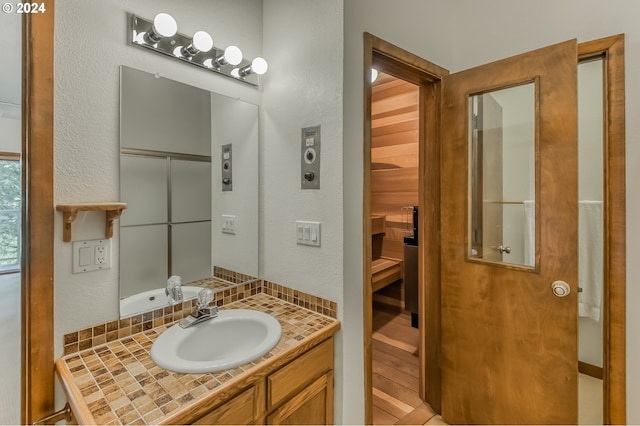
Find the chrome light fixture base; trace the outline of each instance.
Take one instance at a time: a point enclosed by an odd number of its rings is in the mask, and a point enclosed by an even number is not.
[[[235,69],[242,69],[251,66],[251,61],[243,59],[241,63],[237,65],[233,65],[215,60],[225,54],[225,49],[214,47],[207,52],[198,52],[190,56],[182,55],[180,52],[182,48],[186,48],[192,44],[192,38],[186,35],[177,32],[174,36],[160,38],[155,44],[151,38],[145,36],[153,27],[153,22],[132,14],[128,14],[128,19],[131,24],[128,40],[128,44],[164,55],[181,61],[253,86],[259,86],[259,75],[252,73],[240,76],[237,71],[232,73]]]

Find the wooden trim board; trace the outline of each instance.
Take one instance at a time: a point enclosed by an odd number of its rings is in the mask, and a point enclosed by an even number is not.
[[[604,239],[605,243],[604,276],[604,363],[603,367],[604,403],[604,424],[626,424],[626,211],[625,166],[625,93],[624,34],[578,44],[579,60],[587,60],[593,57],[602,57],[604,61],[604,96],[605,124],[604,128],[605,188],[605,214]]]
[[[0,152],[0,160],[4,160],[19,161],[21,157],[21,153],[9,152]]]
[[[581,373],[597,379],[603,380],[604,374],[604,368],[596,366],[585,362],[579,361],[578,366],[579,373]]]
[[[54,0],[44,0],[46,13],[23,15],[22,127],[23,183],[23,222],[22,295],[22,386],[21,423],[30,424],[52,413],[54,409],[54,350],[53,233],[54,216],[53,201],[53,126]]]

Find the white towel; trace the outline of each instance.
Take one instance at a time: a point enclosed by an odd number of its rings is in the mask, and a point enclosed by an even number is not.
[[[579,208],[579,287],[583,288],[579,296],[579,316],[588,317],[596,321],[600,321],[603,281],[603,203],[599,201],[579,201]]]
[[[535,202],[531,200],[523,200],[524,208],[524,265],[535,267]]]

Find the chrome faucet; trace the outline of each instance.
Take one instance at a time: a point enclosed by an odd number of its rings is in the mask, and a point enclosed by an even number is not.
[[[193,313],[179,322],[180,327],[187,328],[207,320],[217,317],[218,311],[217,306],[209,306],[209,304],[213,299],[214,293],[212,289],[204,288],[198,294],[198,298],[197,305]]]
[[[171,305],[182,302],[184,298],[181,287],[181,277],[176,275],[170,277],[167,281],[165,292]]]

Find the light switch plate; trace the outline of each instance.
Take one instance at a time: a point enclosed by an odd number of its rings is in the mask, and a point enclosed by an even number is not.
[[[111,239],[102,239],[100,240],[94,240],[73,242],[72,247],[73,253],[72,258],[72,271],[74,274],[101,270],[111,269]]]
[[[235,235],[236,233],[236,216],[234,215],[222,215],[222,233],[231,234]]]
[[[296,243],[299,245],[320,246],[321,241],[320,234],[321,224],[320,222],[304,221],[296,221]]]

